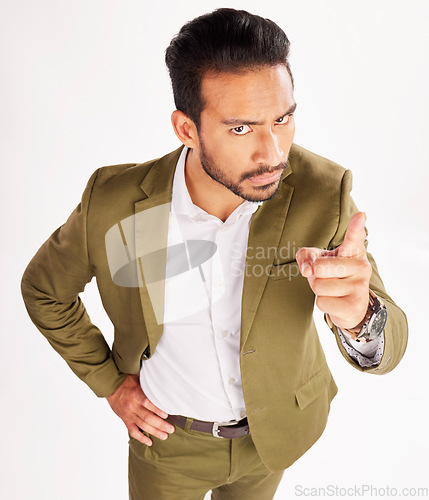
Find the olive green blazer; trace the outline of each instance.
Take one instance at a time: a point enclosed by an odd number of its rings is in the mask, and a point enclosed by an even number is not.
[[[243,391],[252,438],[263,462],[274,472],[286,468],[302,455],[320,436],[325,428],[331,401],[338,391],[326,362],[313,320],[314,295],[306,279],[301,276],[295,258],[296,251],[303,246],[333,248],[341,244],[350,218],[357,210],[350,194],[352,182],[351,172],[294,144],[276,196],[259,207],[251,221],[243,289],[240,361]],[[127,373],[138,374],[142,362],[153,354],[163,331],[163,325],[158,323],[143,275],[140,286],[119,286],[113,281],[106,250],[106,233],[121,221],[151,208],[170,203],[174,170],[182,147],[160,159],[141,164],[128,164],[101,168],[91,176],[80,203],[64,225],[57,229],[43,245],[27,267],[22,280],[22,292],[29,315],[37,327],[78,376],[100,397],[108,396],[120,385]],[[357,370],[381,375],[391,371],[401,360],[407,344],[407,324],[405,315],[386,293],[373,259],[369,256],[373,269],[370,287],[385,301],[388,311],[388,320],[385,330],[385,350],[379,367],[362,368],[345,352],[334,326],[333,331],[342,355]],[[99,329],[92,324],[78,295],[94,276],[106,311],[115,328],[114,342],[110,349]],[[167,235],[168,212],[157,220],[135,219],[135,246],[148,244],[155,234]]]

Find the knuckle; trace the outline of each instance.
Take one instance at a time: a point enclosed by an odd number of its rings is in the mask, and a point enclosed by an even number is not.
[[[324,298],[319,296],[317,297],[316,298],[316,304],[319,309],[323,310],[325,302]]]
[[[130,436],[137,440],[141,441],[142,437],[141,439],[141,433],[135,430],[130,432]]]
[[[140,415],[141,420],[146,423],[149,424],[150,424],[150,414],[149,414],[146,412],[144,412],[144,413]]]
[[[342,303],[342,307],[346,310],[354,310],[354,308],[356,301],[354,294],[347,294],[349,295],[344,295],[341,299]]]
[[[141,399],[141,403],[144,408],[148,408],[150,403],[149,399],[145,396]]]
[[[372,274],[372,267],[369,261],[365,258],[366,259],[362,259],[359,261],[358,268],[360,272],[363,276],[367,276]]]
[[[372,271],[373,273],[372,267],[369,261],[366,261],[366,270],[367,276],[369,279],[372,275]]]
[[[128,399],[124,401],[123,407],[124,409],[129,411],[132,410],[133,406],[133,402],[132,399]]]
[[[142,420],[147,424],[151,426],[155,426],[156,425],[156,421],[155,417],[153,413],[147,410],[141,415],[140,415]]]
[[[362,278],[357,281],[355,285],[355,294],[356,298],[361,298],[366,302],[368,299],[368,292],[369,294],[368,287],[368,280],[364,278]]]
[[[344,263],[338,262],[337,264],[333,264],[331,269],[332,275],[336,277],[340,277],[347,276],[348,272],[347,271],[347,267]]]
[[[318,277],[319,278],[321,278],[325,276],[326,266],[326,264],[321,262],[318,260],[317,259],[314,263],[313,268],[314,275]]]
[[[316,278],[312,280],[312,284],[311,285],[313,292],[317,295],[318,295],[322,294],[323,290],[323,283],[322,279],[318,278]]]
[[[300,248],[296,253],[295,258],[298,264],[301,264],[304,259],[305,252],[303,248]]]

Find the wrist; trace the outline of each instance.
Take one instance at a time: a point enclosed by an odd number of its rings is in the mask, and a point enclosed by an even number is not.
[[[344,329],[344,331],[350,334],[353,338],[355,340],[362,343],[367,343],[379,337],[384,330],[387,319],[387,308],[379,297],[371,290],[369,290],[369,303],[367,311],[364,318],[361,323],[352,329]]]
[[[375,295],[369,288],[367,308],[365,314],[360,322],[355,326],[351,328],[340,328],[345,331],[354,337],[358,335],[362,330],[364,326],[370,319],[373,313],[373,307]]]
[[[334,326],[350,334],[352,336],[353,340],[361,330],[363,326],[368,319],[372,314],[371,303],[371,290],[369,290],[367,306],[365,313],[361,321],[353,327],[349,328],[344,327],[336,323],[328,313],[325,313],[326,321],[331,330]],[[339,320],[338,323],[342,323]]]

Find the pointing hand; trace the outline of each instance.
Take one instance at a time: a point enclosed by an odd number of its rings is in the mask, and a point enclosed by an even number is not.
[[[314,248],[301,248],[295,256],[302,275],[308,279],[309,284],[316,296],[316,305],[324,312],[328,314],[335,325],[341,328],[349,329],[353,328],[363,320],[367,311],[369,300],[369,283],[372,272],[372,267],[368,260],[364,243],[366,239],[365,225],[366,215],[362,212],[358,212],[351,218],[342,244],[334,250],[330,251]]]

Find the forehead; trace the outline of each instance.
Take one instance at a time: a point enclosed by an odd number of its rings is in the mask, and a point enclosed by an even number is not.
[[[204,103],[203,114],[214,115],[225,118],[242,115],[252,116],[257,113],[262,114],[266,111],[276,113],[285,112],[294,102],[292,81],[287,69],[284,65],[263,66],[237,73],[206,73],[202,79],[201,92]]]

